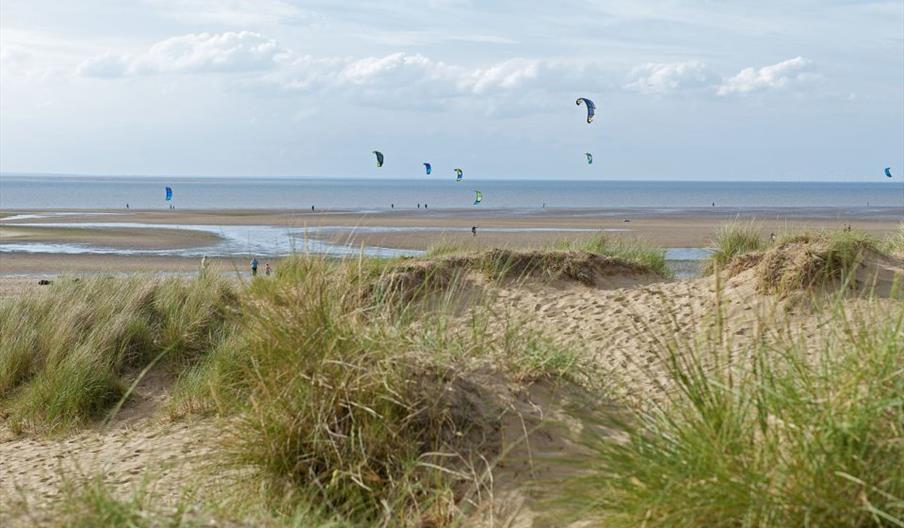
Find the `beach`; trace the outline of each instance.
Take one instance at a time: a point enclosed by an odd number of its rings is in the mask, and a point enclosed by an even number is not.
[[[344,248],[342,253],[353,256],[358,248],[365,247],[423,251],[441,243],[479,247],[542,248],[561,240],[585,240],[601,232],[613,237],[637,239],[664,248],[708,248],[720,225],[730,221],[750,222],[763,235],[850,228],[881,237],[894,231],[901,219],[895,208],[845,210],[831,209],[678,209],[674,210],[628,209],[551,209],[515,210],[502,209],[362,211],[256,210],[141,211],[103,210],[0,211],[0,250],[8,248],[1,256],[0,273],[55,272],[98,270],[125,271],[185,271],[192,267],[176,257],[197,257],[209,253],[216,257],[263,255],[274,258],[295,252],[330,253],[333,247]],[[51,258],[55,246],[69,257],[65,259]],[[329,243],[322,251],[308,244],[313,240]],[[33,250],[35,243],[50,244],[48,251]],[[217,244],[230,235],[235,239],[228,247]],[[131,264],[129,256],[139,257],[146,262]],[[22,250],[9,249],[13,243]],[[84,254],[97,248],[89,258]]]

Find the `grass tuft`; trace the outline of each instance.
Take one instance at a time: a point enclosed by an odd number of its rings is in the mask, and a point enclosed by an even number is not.
[[[236,302],[235,294],[225,281],[211,274],[192,281],[138,277],[126,279],[107,277],[57,280],[47,291],[0,304],[0,398],[9,413],[9,423],[13,429],[46,432],[62,431],[101,417],[123,396],[129,383],[140,370],[159,357],[161,366],[175,373],[196,361],[227,333],[226,317]]]
[[[662,351],[670,382],[675,388],[662,404],[636,410],[633,420],[625,424],[625,439],[620,442],[603,439],[590,443],[597,454],[597,465],[571,489],[587,507],[586,514],[605,526],[689,527],[778,526],[900,526],[904,521],[904,442],[904,372],[904,305],[879,303],[857,311],[838,305],[820,308],[824,331],[813,338],[790,327],[762,336],[743,349],[733,348],[730,335],[670,346]]]
[[[758,288],[761,292],[785,294],[814,287],[848,283],[854,287],[853,279],[858,267],[869,254],[876,255],[881,253],[881,242],[863,232],[838,230],[812,234],[806,234],[789,237],[783,240],[772,250],[765,253],[759,263],[757,275]]]
[[[632,238],[612,237],[604,233],[598,233],[588,240],[580,241],[564,241],[555,245],[555,249],[583,251],[602,256],[619,259],[623,261],[641,266],[665,278],[671,278],[673,273],[666,263],[664,248],[657,247],[640,240]]]
[[[758,226],[754,223],[734,222],[721,226],[713,243],[713,252],[703,265],[704,274],[711,274],[718,270],[725,269],[732,260],[743,255],[762,250],[766,247],[760,235]]]
[[[243,305],[244,318],[238,333],[215,350],[175,393],[183,412],[199,410],[237,416],[234,429],[224,435],[224,448],[232,464],[253,470],[270,504],[287,514],[303,504],[316,504],[352,523],[391,525],[447,525],[459,516],[463,492],[480,484],[475,467],[493,459],[500,445],[499,428],[505,406],[491,384],[475,380],[516,380],[526,384],[545,377],[563,377],[574,362],[573,357],[512,321],[499,328],[479,309],[456,317],[436,303],[413,305],[423,300],[401,301],[398,297],[374,294],[374,283],[390,282],[378,271],[354,261],[332,262],[310,257],[280,267],[291,270],[262,286],[255,285]]]

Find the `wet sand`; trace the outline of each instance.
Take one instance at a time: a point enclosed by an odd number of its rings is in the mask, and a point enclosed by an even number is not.
[[[9,242],[81,243],[117,249],[182,249],[216,244],[221,239],[215,234],[190,230],[139,228],[109,228],[47,227],[0,225],[0,243]]]
[[[609,236],[637,238],[662,247],[707,247],[721,224],[737,219],[755,221],[764,236],[807,230],[836,229],[848,225],[882,238],[897,229],[901,219],[892,208],[861,209],[851,212],[830,209],[786,210],[748,210],[742,213],[731,209],[712,209],[669,211],[642,210],[537,209],[519,211],[477,208],[464,210],[400,210],[375,212],[298,210],[294,211],[251,210],[165,211],[69,211],[64,216],[18,220],[28,224],[90,222],[95,223],[123,222],[171,225],[262,225],[313,229],[297,237],[319,238],[333,243],[423,250],[438,244],[451,244],[477,248],[490,246],[520,248],[543,247],[563,239],[586,239],[601,230],[610,230]],[[218,241],[216,234],[187,230],[143,228],[75,228],[16,226],[7,220],[0,227],[0,244],[28,241],[80,243],[95,246],[136,249],[206,247]],[[0,275],[35,273],[133,272],[142,271],[187,272],[196,270],[200,259],[170,256],[80,255],[51,254],[0,253]],[[414,231],[355,232],[355,228],[422,228]],[[0,211],[0,217],[45,213],[41,211]],[[244,269],[247,264],[245,255],[230,262],[230,267]],[[472,236],[470,226],[478,226],[478,236]],[[337,227],[335,231],[314,231],[324,227]],[[523,231],[539,228],[544,231]]]

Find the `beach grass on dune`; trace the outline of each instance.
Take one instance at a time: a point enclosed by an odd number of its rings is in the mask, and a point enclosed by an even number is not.
[[[584,252],[620,260],[666,278],[672,277],[673,273],[666,263],[664,248],[658,247],[636,238],[614,237],[605,233],[598,233],[586,240],[572,240],[564,239],[543,250],[533,250],[534,254],[551,256],[557,252],[570,251]],[[470,246],[443,242],[428,247],[427,257],[440,257],[452,255],[474,254],[478,253],[485,256],[502,255],[505,250],[480,251]],[[505,270],[511,268],[510,263],[494,260],[486,261],[491,276],[505,275]],[[531,253],[531,250],[526,250],[522,253]],[[507,252],[513,254],[518,252]]]
[[[546,376],[564,376],[575,358],[514,321],[501,328],[491,326],[487,315],[475,310],[453,323],[442,305],[374,289],[375,270],[353,261],[334,263],[312,257],[282,262],[275,280],[254,284],[244,304],[241,330],[210,355],[176,390],[174,412],[211,412],[239,417],[233,430],[225,435],[224,446],[229,463],[253,470],[267,501],[288,515],[302,504],[319,504],[352,523],[392,525],[445,525],[457,518],[463,491],[481,485],[475,465],[483,467],[494,455],[498,408],[488,413],[473,406],[474,397],[492,402],[493,395],[473,381],[471,376],[508,379],[524,383]],[[425,294],[455,300],[427,287]]]
[[[876,257],[889,255],[890,244],[857,230],[836,230],[783,236],[773,248],[760,254],[752,254],[757,270],[757,287],[763,293],[776,293],[785,296],[794,292],[802,292],[815,287],[832,288],[841,285],[856,286],[861,265]],[[869,282],[874,278],[863,275],[862,280]],[[866,274],[871,275],[875,270],[866,269]]]
[[[665,256],[665,249],[636,238],[616,237],[602,233],[598,233],[588,240],[579,242],[569,242],[557,244],[559,248],[584,251],[603,256],[620,259],[624,261],[642,266],[663,277],[668,278],[673,276],[672,270],[667,266]]]
[[[143,490],[121,496],[99,478],[64,488],[55,520],[73,526],[192,526],[213,517],[274,526],[462,526],[500,456],[502,420],[514,408],[506,387],[517,387],[522,396],[542,383],[592,386],[601,401],[603,380],[594,380],[578,343],[560,344],[517,314],[497,313],[472,273],[504,279],[562,277],[577,281],[587,271],[566,269],[605,256],[668,277],[663,251],[634,240],[600,236],[586,242],[564,242],[545,252],[472,251],[444,245],[430,259],[332,259],[305,255],[281,260],[274,275],[237,284],[205,272],[192,279],[145,276],[60,279],[40,293],[0,303],[0,415],[16,430],[57,433],[104,418],[121,402],[138,375],[152,366],[168,374],[173,394],[164,408],[173,420],[196,414],[222,418],[223,429],[214,465],[226,483],[222,506],[186,515],[183,501],[168,509]],[[653,335],[666,376],[649,382],[663,392],[641,402],[623,398],[628,412],[606,422],[628,416],[613,436],[591,437],[584,426],[581,476],[554,488],[554,517],[617,527],[858,526],[904,525],[904,305],[871,298],[817,297],[808,309],[819,322],[815,333],[760,315],[756,338],[739,343],[725,324],[720,275],[716,274],[716,314],[698,337]],[[722,269],[738,257],[757,252],[762,276],[785,288],[805,288],[835,280],[839,286],[866,255],[895,245],[847,230],[783,238],[767,252],[753,225],[732,224],[721,231],[713,269]],[[808,256],[799,262],[784,259],[793,253]]]
[[[119,401],[136,375],[150,363],[156,362],[175,373],[195,361],[227,333],[227,316],[236,299],[233,289],[222,279],[210,273],[196,280],[166,279],[144,276],[127,278],[101,277],[57,280],[47,291],[0,304],[0,396],[13,429],[51,432],[64,430],[101,417]]]
[[[592,440],[598,460],[588,475],[570,487],[571,511],[578,500],[585,505],[581,515],[611,527],[786,526],[904,526],[904,403],[900,397],[904,392],[904,305],[872,304],[846,310],[839,297],[835,303],[817,308],[824,331],[817,335],[764,325],[764,336],[743,350],[733,346],[731,336],[718,328],[708,338],[690,342],[673,342],[661,349],[670,382],[675,388],[662,403],[637,410],[633,420],[625,424],[625,441]]]
[[[904,223],[901,223],[896,230],[887,237],[883,242],[882,246],[884,251],[888,253],[896,256],[899,258],[904,258]]]
[[[710,274],[718,270],[724,269],[735,258],[745,254],[764,249],[766,245],[761,236],[758,226],[753,222],[747,222],[735,221],[721,226],[713,241],[713,251],[708,259],[703,263],[703,270],[705,274]]]

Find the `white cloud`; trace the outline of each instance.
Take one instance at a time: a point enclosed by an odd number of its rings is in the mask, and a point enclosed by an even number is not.
[[[162,15],[177,19],[181,22],[187,22],[207,25],[216,24],[238,27],[272,26],[282,24],[295,24],[312,20],[317,17],[313,12],[302,9],[290,2],[282,0],[145,0],[145,2],[157,8]]]
[[[488,108],[512,108],[512,115],[527,106],[538,108],[550,105],[550,94],[568,94],[572,96],[597,93],[614,85],[608,81],[610,75],[601,63],[585,60],[515,58],[481,65],[465,65],[441,61],[418,53],[399,52],[365,57],[320,57],[296,54],[258,32],[234,32],[190,34],[165,39],[134,55],[119,55],[109,52],[85,60],[76,68],[79,76],[106,78],[166,74],[204,74],[213,72],[242,74],[237,84],[248,89],[273,88],[286,93],[338,94],[362,104],[397,108],[414,106],[423,108],[429,102],[457,103],[468,99],[479,102]],[[622,89],[649,95],[663,95],[691,91],[730,95],[779,88],[806,78],[810,60],[800,57],[758,69],[748,68],[721,82],[702,61],[695,60],[667,63],[644,63],[631,70]]]
[[[736,94],[741,95],[768,90],[782,89],[794,84],[813,79],[815,75],[808,72],[812,62],[805,58],[799,56],[773,65],[762,67],[758,69],[751,67],[741,70],[738,74],[723,81],[717,88],[717,94],[723,96]]]
[[[704,88],[711,82],[713,77],[705,64],[699,61],[685,61],[687,62],[663,63],[648,63],[635,67],[628,76],[629,83],[624,86],[628,90],[636,91],[646,94],[664,95],[686,89]]]
[[[414,95],[441,97],[487,96],[536,91],[550,92],[594,88],[599,88],[597,69],[586,65],[572,65],[563,61],[516,58],[479,67],[468,67],[435,60],[420,54],[411,54],[399,52],[379,57],[368,57],[356,59],[342,58],[317,58],[306,56],[296,58],[282,70],[266,77],[266,83],[294,91],[315,91],[319,89],[344,90],[357,94]]]
[[[115,78],[124,76],[129,71],[129,63],[127,58],[123,56],[114,54],[109,51],[101,55],[87,59],[77,66],[77,75],[85,77],[110,78]]]
[[[115,77],[169,73],[236,72],[256,71],[270,69],[280,60],[288,56],[288,52],[274,41],[252,31],[192,34],[170,38],[156,43],[145,52],[136,56],[118,55],[109,52],[82,62],[76,70],[79,75],[91,77]]]

